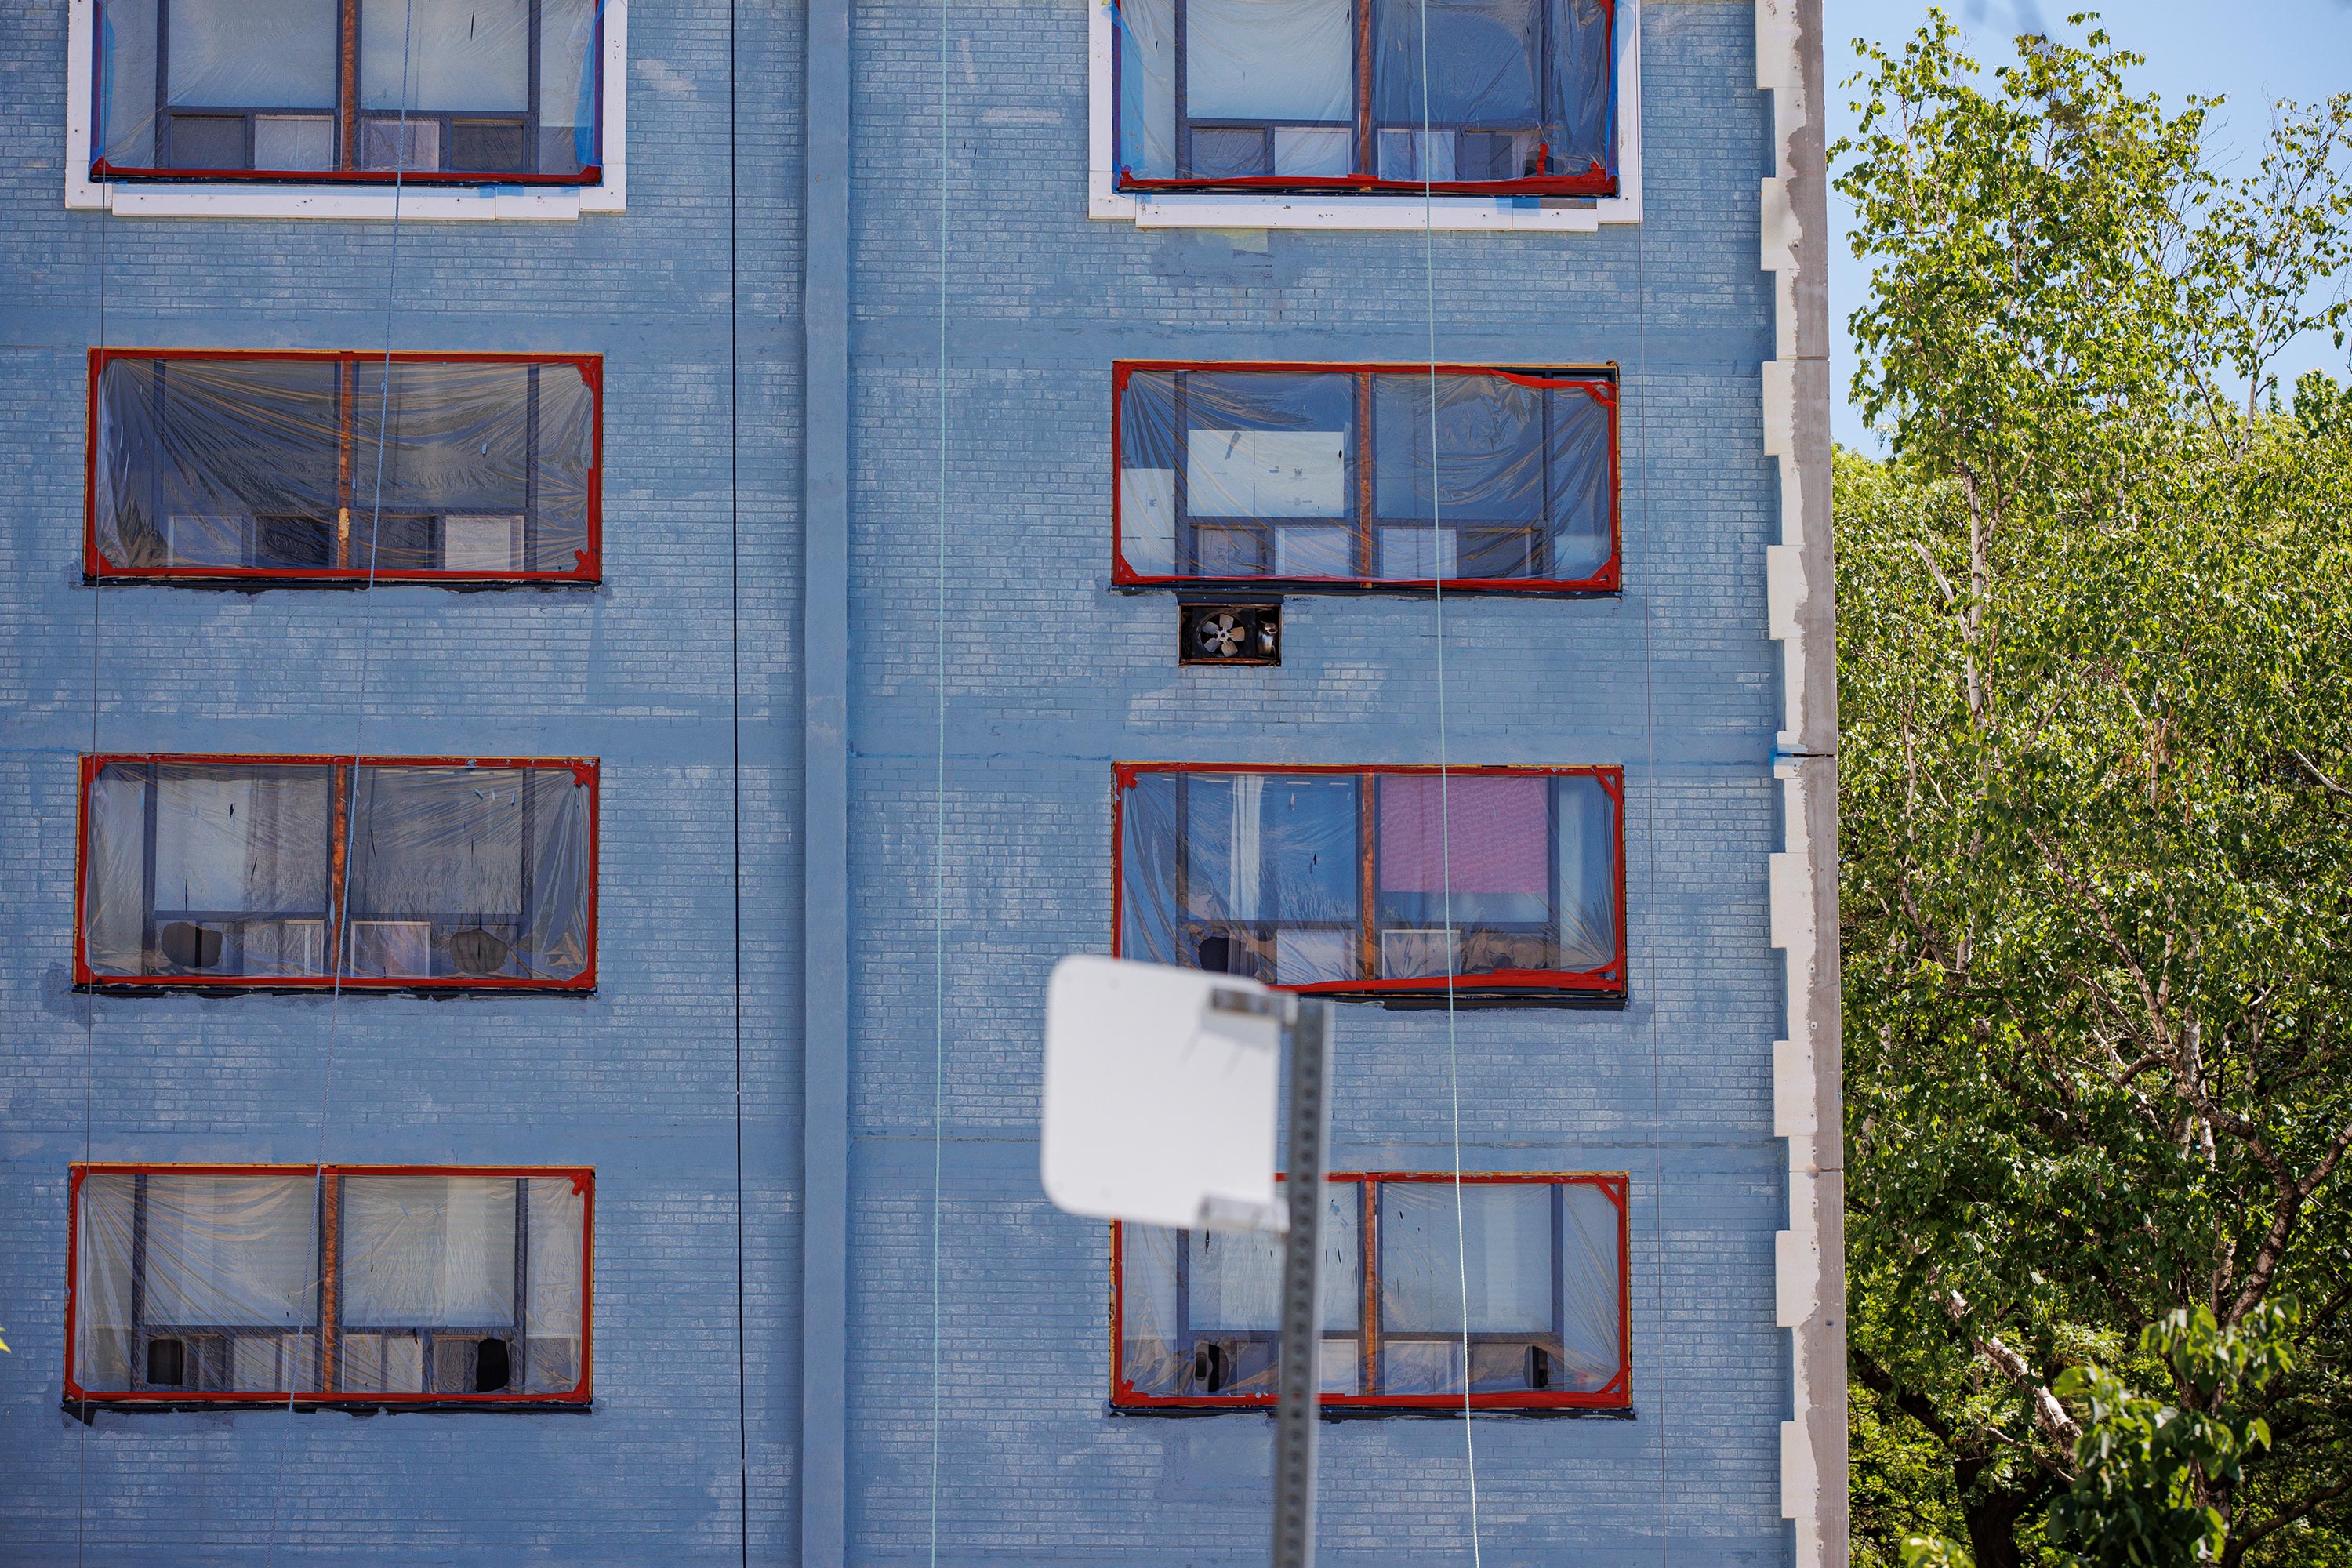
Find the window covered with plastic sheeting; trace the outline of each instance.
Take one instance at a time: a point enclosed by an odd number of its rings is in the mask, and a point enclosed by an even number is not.
[[[587,1403],[593,1173],[586,1169],[311,1166],[190,1167],[92,1164],[73,1169],[73,1269],[68,1300],[68,1398],[127,1403]]]
[[[77,984],[107,987],[207,987],[590,990],[595,985],[596,764],[576,760],[109,756],[83,759]]]
[[[574,357],[98,350],[91,353],[85,575],[94,581],[593,583],[600,577],[601,359]]]
[[[1115,583],[1129,585],[1203,582],[1254,586],[1444,587],[1529,592],[1611,592],[1619,586],[1617,389],[1612,374],[1404,366],[1129,363],[1115,367]]]
[[[1621,770],[1464,768],[1240,768],[1205,764],[1120,764],[1118,768],[1117,955],[1131,959],[1250,976],[1282,988],[1407,1005],[1528,1001],[1618,1001],[1625,993]]]
[[[1630,1405],[1626,1179],[1621,1175],[1464,1175],[1458,1192],[1451,1173],[1359,1173],[1330,1176],[1325,1216],[1319,1384],[1327,1406],[1462,1406],[1521,1409],[1622,1407]],[[1113,1227],[1117,1357],[1113,1405],[1139,1408],[1271,1405],[1276,1400],[1282,1238],[1271,1233],[1178,1230],[1119,1223]]]
[[[602,6],[597,0],[98,0],[91,177],[425,184],[594,184],[601,176]]]
[[[1133,192],[1198,190],[1602,196],[1617,194],[1618,157],[1614,109],[1614,0],[1112,0],[1118,37],[1116,131],[1118,188]]]

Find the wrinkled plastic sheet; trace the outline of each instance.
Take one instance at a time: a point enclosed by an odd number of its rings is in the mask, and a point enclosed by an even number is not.
[[[1300,773],[1140,768],[1128,772],[1121,793],[1120,956],[1255,977],[1273,984],[1326,991],[1444,991],[1449,974],[1465,991],[1622,990],[1622,959],[1619,900],[1620,812],[1612,773]]]
[[[1613,587],[1616,552],[1616,388],[1606,381],[1490,372],[1169,368],[1128,370],[1118,395],[1118,559],[1123,579],[1528,586]]]
[[[1325,1216],[1320,1387],[1326,1397],[1374,1402],[1471,1394],[1504,1403],[1597,1402],[1624,1388],[1622,1188],[1591,1180],[1465,1181],[1458,1192],[1450,1179],[1334,1179]],[[1273,1399],[1278,1368],[1281,1238],[1271,1234],[1184,1231],[1129,1224],[1120,1227],[1118,1397],[1129,1402]],[[1362,1237],[1368,1188],[1374,1238],[1369,1268]]]
[[[1614,192],[1612,3],[1604,0],[1369,0],[1360,18],[1349,0],[1117,0],[1118,92],[1117,138],[1122,187],[1601,195]]]
[[[581,362],[393,360],[363,355],[171,357],[112,354],[100,367],[93,396],[91,533],[93,574],[200,578],[497,579],[583,576],[593,571],[598,397]]]
[[[336,977],[331,934],[340,928],[343,981],[401,986],[567,984],[589,973],[593,915],[593,772],[587,764],[514,766],[139,759],[99,760],[88,783],[82,929],[85,977],[90,982],[172,980],[194,984],[316,984]]]
[[[93,177],[163,176],[310,180],[582,182],[598,169],[601,5],[595,0],[100,0],[97,30]],[[343,70],[347,39],[356,47],[351,74]]]
[[[92,1171],[79,1184],[76,1220],[74,1381],[83,1396],[198,1397],[567,1395],[585,1382],[584,1237],[588,1214],[587,1182],[569,1174],[372,1173],[295,1172]]]

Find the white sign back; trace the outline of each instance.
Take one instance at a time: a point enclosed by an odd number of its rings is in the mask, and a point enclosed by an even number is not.
[[[1059,961],[1048,984],[1040,1174],[1049,1198],[1067,1213],[1181,1227],[1283,1230],[1287,1217],[1275,1182],[1282,1024],[1294,1006],[1290,998],[1244,978],[1082,954]]]

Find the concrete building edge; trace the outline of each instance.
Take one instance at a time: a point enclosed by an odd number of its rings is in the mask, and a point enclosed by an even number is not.
[[[1775,277],[1775,357],[1762,366],[1760,393],[1766,450],[1780,470],[1780,542],[1767,548],[1768,636],[1781,645],[1783,715],[1773,771],[1783,793],[1783,849],[1770,858],[1770,942],[1785,954],[1788,1020],[1772,1055],[1776,1134],[1787,1140],[1789,1223],[1775,1240],[1778,1323],[1791,1331],[1791,1408],[1781,1433],[1781,1513],[1792,1522],[1797,1568],[1844,1568],[1850,1558],[1843,1241],[1843,1110],[1837,900],[1836,643],[1832,539],[1825,68],[1821,0],[1755,0],[1758,87],[1771,95],[1776,173],[1760,186],[1760,266]]]

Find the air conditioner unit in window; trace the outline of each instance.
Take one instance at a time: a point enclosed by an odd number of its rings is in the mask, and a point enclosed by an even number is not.
[[[352,921],[352,961],[353,969],[361,974],[384,978],[428,977],[431,973],[431,923],[425,921]]]
[[[504,573],[524,569],[524,517],[519,514],[450,514],[441,519],[442,565],[444,570],[485,573]]]
[[[250,564],[253,552],[256,519],[247,514],[194,514],[176,513],[166,516],[164,536],[168,565],[180,566],[242,567]]]

